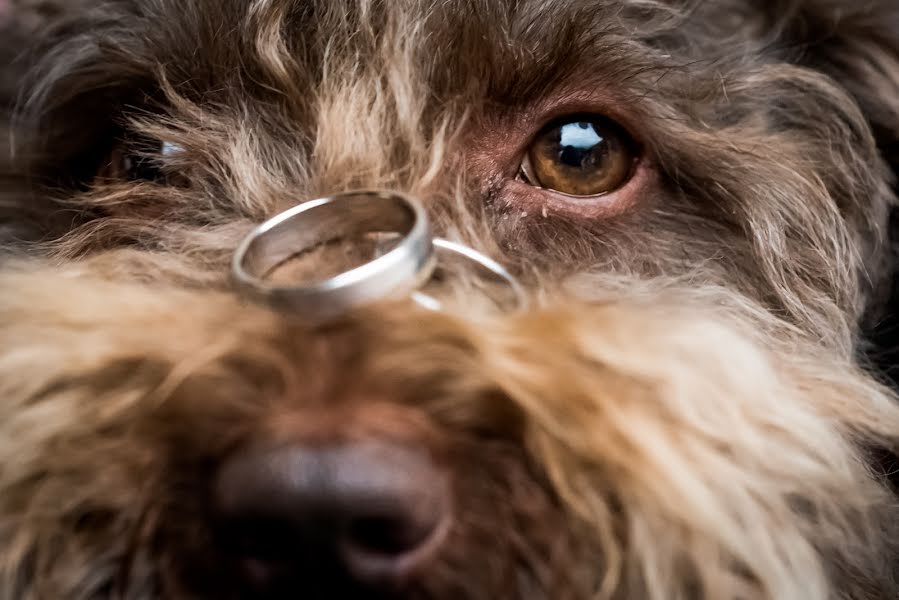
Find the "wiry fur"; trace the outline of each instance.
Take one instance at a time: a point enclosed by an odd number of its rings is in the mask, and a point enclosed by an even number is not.
[[[0,230],[7,255],[0,280],[0,598],[227,597],[233,590],[209,532],[206,497],[210,474],[229,452],[286,420],[364,402],[417,407],[434,426],[432,442],[453,466],[457,518],[449,542],[433,566],[409,583],[408,596],[425,598],[872,599],[899,597],[899,507],[876,457],[899,449],[899,408],[892,393],[861,367],[862,326],[882,320],[893,269],[887,218],[894,206],[899,126],[899,8],[892,0],[747,2],[399,0],[110,0],[53,20],[10,68],[24,73],[0,198]],[[356,187],[403,188],[424,198],[441,234],[463,240],[501,259],[528,284],[535,306],[522,315],[430,313],[399,301],[314,329],[233,297],[226,278],[229,255],[251,225],[305,198]],[[509,147],[557,108],[604,113],[621,120],[640,140],[652,173],[629,211],[592,220],[522,209]],[[133,183],[96,176],[117,139],[173,141],[185,150],[167,159],[169,184]]]

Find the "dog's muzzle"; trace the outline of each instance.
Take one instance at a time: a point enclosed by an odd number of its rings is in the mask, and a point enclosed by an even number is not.
[[[237,249],[232,262],[232,277],[238,289],[246,296],[256,301],[314,322],[328,321],[364,305],[390,298],[409,296],[425,308],[440,310],[443,303],[429,292],[458,271],[459,264],[464,264],[468,273],[477,273],[477,279],[499,285],[505,292],[494,297],[495,304],[506,309],[519,309],[525,305],[525,296],[519,282],[500,264],[472,248],[443,239],[434,239],[426,212],[416,199],[402,193],[383,191],[354,191],[307,201],[275,216],[252,230]],[[287,261],[330,243],[361,239],[376,240],[376,252],[367,262],[327,278],[283,285],[270,281],[270,274]]]

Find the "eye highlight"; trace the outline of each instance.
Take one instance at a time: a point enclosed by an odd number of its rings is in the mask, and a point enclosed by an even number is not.
[[[523,178],[532,185],[572,196],[588,197],[611,193],[623,186],[630,178],[634,170],[637,156],[634,142],[621,126],[608,118],[598,115],[575,115],[556,120],[544,129],[533,141],[524,158],[521,166]]]
[[[165,182],[169,179],[161,166],[165,159],[172,158],[183,151],[182,147],[170,142],[161,142],[145,140],[140,142],[129,140],[117,143],[109,154],[107,161],[100,171],[100,175],[106,178],[111,178],[130,181]]]

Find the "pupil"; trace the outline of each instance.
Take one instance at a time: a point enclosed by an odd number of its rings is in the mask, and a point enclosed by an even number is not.
[[[593,124],[588,122],[577,122],[564,125],[560,128],[559,146],[560,144],[559,161],[565,166],[582,169],[595,160],[594,152],[605,140],[597,133]]]
[[[580,149],[568,146],[569,147],[563,147],[560,153],[560,162],[567,166],[577,168],[583,168],[585,160],[589,155],[589,151],[585,151]]]

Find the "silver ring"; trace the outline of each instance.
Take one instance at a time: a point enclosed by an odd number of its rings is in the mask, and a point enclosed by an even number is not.
[[[524,290],[516,278],[509,273],[502,265],[485,255],[465,245],[437,237],[433,242],[437,255],[437,269],[441,269],[441,255],[454,255],[465,259],[481,268],[497,282],[503,284],[511,293],[511,310],[523,310],[527,305],[527,298]],[[433,296],[419,290],[412,292],[412,299],[426,309],[437,311],[444,309],[444,303]]]
[[[356,307],[385,298],[409,294],[430,277],[435,263],[429,222],[425,211],[417,201],[404,194],[384,191],[355,191],[309,201],[281,213],[255,228],[238,247],[232,262],[232,277],[237,287],[250,298],[296,314],[302,318],[317,321],[332,319]],[[378,233],[398,234],[400,238],[390,250],[361,265],[324,280],[288,286],[274,284],[264,278],[285,261],[329,242]]]

